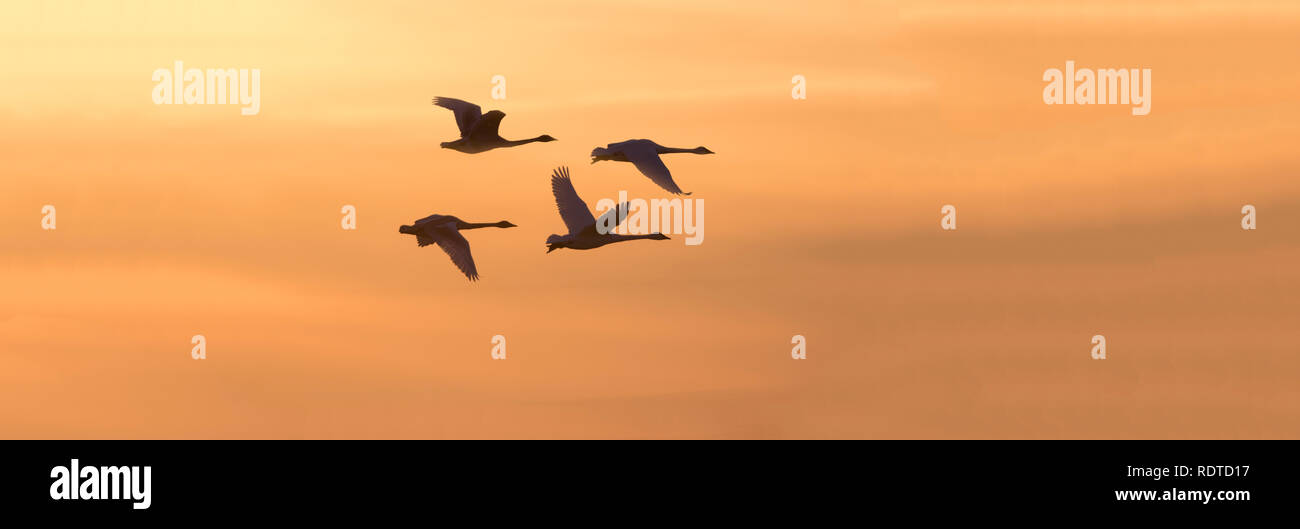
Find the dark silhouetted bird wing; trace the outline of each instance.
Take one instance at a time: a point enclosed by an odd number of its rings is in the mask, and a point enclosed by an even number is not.
[[[612,232],[613,228],[621,224],[628,216],[630,212],[630,202],[624,202],[608,210],[604,213],[596,220],[595,225],[598,230],[603,227],[607,228]]]
[[[470,134],[476,123],[481,117],[481,108],[477,105],[458,99],[442,97],[436,97],[433,103],[437,106],[445,108],[453,111],[460,133],[461,137],[466,137]]]
[[[646,140],[630,141],[619,144],[619,149],[630,162],[642,173],[662,188],[674,194],[683,194],[683,192],[673,180],[670,171],[660,158],[657,152],[657,145]]]
[[[419,228],[426,224],[442,224],[448,222],[457,222],[459,219],[453,216],[434,214],[413,222],[412,225],[417,228]]]
[[[421,230],[421,235],[417,236],[417,241],[423,246],[428,244],[427,240],[438,245],[450,258],[453,263],[472,281],[479,279],[468,241],[459,232],[452,223],[426,225]]]
[[[492,110],[485,114],[476,122],[475,122],[468,135],[469,137],[487,140],[495,139],[499,137],[499,127],[501,120],[505,117],[505,113],[499,110]]]
[[[568,167],[560,167],[555,170],[552,176],[552,189],[559,213],[566,226],[571,234],[575,234],[596,223],[595,219],[589,210],[586,203],[579,197],[571,182]]]

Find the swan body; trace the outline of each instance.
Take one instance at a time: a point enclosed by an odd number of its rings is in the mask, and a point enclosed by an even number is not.
[[[670,171],[661,159],[659,155],[674,153],[715,154],[710,150],[702,146],[691,149],[665,147],[647,139],[635,139],[609,144],[605,148],[597,147],[591,153],[593,164],[598,161],[614,161],[631,162],[644,175],[661,187],[671,193],[689,195],[689,192],[683,192],[673,179]]]
[[[629,203],[624,203],[604,213],[599,221],[592,214],[585,203],[577,194],[572,184],[567,167],[559,167],[552,174],[552,190],[559,213],[568,230],[568,234],[552,234],[547,239],[547,253],[562,248],[581,250],[593,249],[612,243],[639,239],[666,240],[670,237],[659,233],[631,235],[627,234],[605,233],[598,226],[613,228],[625,220],[629,211]]]
[[[453,111],[460,134],[460,139],[440,143],[441,147],[469,154],[479,153],[498,148],[511,147],[534,142],[544,142],[557,141],[552,137],[546,134],[533,138],[518,140],[507,140],[499,136],[498,130],[505,113],[499,110],[493,110],[483,114],[479,106],[459,99],[440,97],[435,97],[433,104]]]
[[[435,214],[416,221],[410,225],[401,225],[398,233],[415,235],[419,247],[436,244],[446,253],[461,272],[471,281],[478,281],[478,273],[467,241],[460,231],[465,230],[489,227],[507,228],[517,226],[507,221],[491,223],[468,223],[454,216]]]

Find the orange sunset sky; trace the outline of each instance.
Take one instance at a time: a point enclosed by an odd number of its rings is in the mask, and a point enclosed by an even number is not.
[[[1279,1],[919,2],[497,1],[490,2],[14,1],[0,9],[0,438],[1297,438],[1300,434],[1300,37],[1300,3]],[[599,198],[666,196],[627,163],[589,164],[590,149],[633,137],[677,147],[707,146],[717,155],[665,157],[678,183],[706,203],[704,244],[687,247],[683,237],[545,254],[545,236],[564,231],[550,192],[550,170],[568,164],[578,193],[594,208]],[[152,72],[179,60],[194,68],[260,68],[260,114],[244,117],[234,105],[154,105]],[[1128,105],[1046,106],[1042,73],[1071,61],[1085,68],[1151,68],[1151,114],[1134,117]],[[458,136],[451,112],[429,105],[434,96],[458,97],[507,113],[500,134],[512,139],[549,134],[560,140],[466,156],[437,146]],[[467,232],[482,280],[470,284],[437,248],[421,248],[396,228],[433,212],[519,226]],[[940,207],[958,207],[958,230],[940,230]],[[357,231],[340,229],[340,207],[357,207]],[[491,360],[491,337],[506,336],[508,359]],[[207,359],[191,360],[191,336],[207,337]],[[807,337],[807,360],[791,359],[791,336]],[[1244,204],[1256,206],[1258,230],[1240,228]],[[491,100],[492,76],[506,76],[507,99]],[[807,100],[791,99],[793,75],[807,78]],[[1107,360],[1089,356],[1096,333],[1107,339]],[[42,209],[57,207],[57,230],[41,229]]]

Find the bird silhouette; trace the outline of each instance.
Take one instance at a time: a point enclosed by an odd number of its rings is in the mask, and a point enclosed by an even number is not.
[[[572,184],[567,167],[560,167],[554,171],[551,180],[553,193],[559,213],[568,230],[566,235],[551,234],[547,239],[547,253],[562,248],[581,250],[597,248],[611,243],[641,239],[664,240],[670,239],[665,235],[658,233],[631,235],[611,233],[612,229],[626,218],[629,204],[625,202],[604,213],[598,221],[588,209],[587,205],[577,194]]]
[[[591,153],[593,163],[604,160],[630,162],[643,174],[662,188],[674,194],[692,195],[682,191],[674,181],[669,170],[660,158],[660,154],[678,153],[715,154],[703,146],[690,149],[665,147],[647,139],[637,139],[610,144],[603,148],[597,147]]]
[[[432,104],[453,111],[460,134],[460,139],[441,143],[441,147],[451,149],[469,154],[479,153],[498,148],[517,146],[533,142],[546,142],[557,140],[546,134],[537,137],[521,140],[506,140],[499,136],[498,130],[505,113],[499,110],[493,110],[483,115],[479,106],[459,99],[440,97],[435,97]]]
[[[467,241],[460,231],[465,230],[490,227],[508,228],[517,226],[507,221],[491,223],[468,223],[454,216],[434,214],[416,221],[411,225],[402,225],[399,229],[399,233],[415,235],[419,246],[423,247],[432,244],[438,245],[450,258],[453,263],[472,281],[478,280],[478,273]]]

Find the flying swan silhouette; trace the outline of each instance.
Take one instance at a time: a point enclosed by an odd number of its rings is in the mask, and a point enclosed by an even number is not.
[[[592,163],[604,160],[630,162],[643,174],[662,188],[674,194],[692,195],[688,192],[683,192],[673,180],[669,170],[660,158],[660,154],[678,153],[715,154],[710,150],[702,146],[691,149],[665,147],[647,139],[637,139],[609,144],[605,148],[597,147],[591,153]]]
[[[491,223],[468,223],[454,216],[434,214],[416,221],[411,225],[402,225],[399,229],[399,233],[415,235],[419,246],[423,247],[432,244],[438,245],[450,258],[453,263],[472,281],[478,280],[478,273],[467,241],[460,231],[465,230],[489,227],[508,228],[517,226],[507,221]]]
[[[557,141],[552,137],[546,134],[537,137],[521,140],[506,140],[499,136],[498,130],[501,120],[505,117],[505,113],[499,110],[493,110],[483,115],[479,106],[459,99],[440,97],[433,98],[433,104],[453,111],[461,136],[458,140],[440,143],[441,147],[455,150],[469,154],[479,153],[498,148],[512,147],[533,142],[544,142]]]
[[[551,180],[553,193],[559,213],[569,232],[564,235],[552,234],[547,239],[547,253],[562,248],[581,250],[594,249],[611,243],[641,239],[666,240],[670,237],[659,233],[632,235],[626,234],[602,233],[597,229],[598,221],[588,209],[587,205],[577,194],[572,184],[567,167],[560,167],[554,171]],[[611,230],[625,219],[629,210],[629,204],[625,202],[602,214],[599,224]]]

